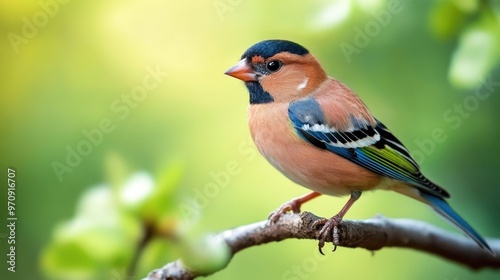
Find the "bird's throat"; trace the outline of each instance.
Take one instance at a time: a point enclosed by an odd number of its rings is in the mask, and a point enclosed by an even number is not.
[[[274,102],[274,100],[272,96],[267,92],[263,89],[260,83],[256,81],[252,81],[250,82],[246,82],[245,84],[249,92],[250,98],[250,104],[262,104]]]

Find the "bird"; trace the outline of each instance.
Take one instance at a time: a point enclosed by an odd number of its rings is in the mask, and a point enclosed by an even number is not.
[[[493,255],[495,254],[483,237],[466,222],[446,201],[451,196],[446,190],[430,180],[422,174],[421,169],[408,150],[391,132],[384,124],[374,117],[360,97],[340,81],[328,76],[318,60],[304,46],[288,40],[274,39],[259,42],[253,45],[244,52],[239,62],[224,73],[243,81],[249,93],[248,122],[252,138],[259,152],[277,169],[292,181],[311,190],[311,192],[286,202],[269,215],[270,223],[276,223],[283,214],[290,211],[298,214],[303,204],[321,195],[340,196],[351,196],[339,212],[329,219],[321,219],[314,223],[312,227],[319,228],[318,245],[320,253],[329,237],[335,239],[336,230],[346,213],[365,191],[382,190],[392,190],[417,200],[426,204],[465,233],[483,249]]]

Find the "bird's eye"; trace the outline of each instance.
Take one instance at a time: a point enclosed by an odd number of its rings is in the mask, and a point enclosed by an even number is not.
[[[282,62],[278,60],[272,60],[267,63],[266,67],[269,71],[274,72],[278,71],[281,67],[282,66]]]

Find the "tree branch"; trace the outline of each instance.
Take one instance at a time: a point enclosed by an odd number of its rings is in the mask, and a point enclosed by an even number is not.
[[[495,257],[484,251],[468,238],[447,232],[424,222],[406,219],[388,219],[380,215],[371,219],[360,221],[344,220],[339,227],[339,239],[338,246],[357,248],[364,248],[371,251],[380,249],[384,247],[399,247],[410,248],[430,253],[460,264],[467,266],[472,269],[491,268],[500,269],[500,240],[488,240],[489,244],[496,253]],[[302,239],[316,239],[319,230],[311,227],[314,222],[320,218],[309,212],[303,212],[299,214],[284,214],[276,224],[271,225],[264,221],[227,230],[215,235],[216,238],[222,238],[227,244],[231,250],[231,257],[238,252],[246,248],[271,242],[278,242],[289,238]],[[184,266],[181,260],[177,260],[151,272],[144,280],[188,280],[205,275],[189,269]]]

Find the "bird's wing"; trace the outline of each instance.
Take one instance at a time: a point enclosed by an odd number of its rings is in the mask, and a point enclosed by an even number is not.
[[[290,103],[288,113],[290,120],[296,132],[306,141],[320,148],[328,150],[372,171],[379,174],[408,183],[425,192],[445,198],[450,196],[445,190],[433,183],[423,176],[418,165],[412,158],[408,151],[400,141],[381,123],[375,119],[369,120],[363,117],[363,113],[355,115],[346,112],[343,120],[339,120],[327,115],[320,104],[315,98],[307,97]]]

